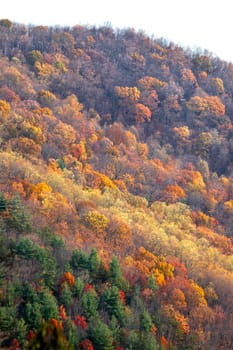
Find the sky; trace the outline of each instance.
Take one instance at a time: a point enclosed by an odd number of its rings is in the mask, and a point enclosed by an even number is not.
[[[1,5],[0,10],[0,19],[7,18],[14,22],[25,24],[42,25],[48,25],[73,26],[77,24],[86,25],[94,25],[98,26],[110,23],[113,28],[133,28],[137,30],[141,30],[147,34],[156,38],[164,38],[186,48],[207,50],[216,56],[224,60],[233,62],[232,0],[123,0],[41,0],[37,1],[33,0],[4,0]]]

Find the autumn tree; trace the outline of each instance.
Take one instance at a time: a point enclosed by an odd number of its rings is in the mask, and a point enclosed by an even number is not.
[[[188,109],[194,112],[198,115],[203,116],[210,114],[216,115],[220,115],[220,116],[225,114],[225,106],[217,96],[205,96],[207,97],[192,96],[186,105]]]
[[[1,19],[0,21],[0,25],[9,29],[12,27],[13,23],[8,19]]]
[[[140,124],[140,123],[149,122],[151,119],[151,112],[149,108],[144,105],[140,103],[137,103],[135,109],[135,118],[136,122]]]
[[[185,91],[185,96],[189,96],[193,93],[195,88],[198,86],[196,78],[194,74],[191,69],[187,68],[183,68],[181,71],[181,78],[182,86],[184,87]]]
[[[29,344],[28,349],[30,350],[41,349],[50,350],[48,349],[66,350],[71,349],[71,347],[68,342],[64,334],[57,324],[57,323],[52,320],[45,323],[43,324],[41,328],[36,334],[35,336]]]
[[[23,99],[28,99],[34,97],[35,97],[35,92],[31,79],[26,75],[20,72],[16,67],[12,66],[8,66],[1,72],[0,79],[1,85],[5,85],[6,86],[10,89],[12,90]]]
[[[42,55],[41,51],[37,50],[33,50],[29,52],[28,52],[27,56],[27,60],[29,64],[30,64],[33,68],[36,62],[41,63],[42,63],[44,59],[43,57],[43,53]]]
[[[114,90],[115,94],[118,99],[119,103],[119,105],[122,110],[123,117],[124,117],[127,119],[128,116],[130,119],[130,113],[139,99],[140,97],[140,92],[137,87],[130,87],[116,86]]]
[[[48,90],[40,90],[38,93],[38,100],[43,107],[49,107],[53,106],[54,102],[56,101],[56,97],[53,93]]]
[[[104,214],[100,213],[97,211],[92,210],[83,216],[83,220],[86,225],[91,229],[96,231],[98,233],[103,233],[106,228],[107,228],[108,224],[108,219]]]
[[[173,203],[179,200],[180,200],[184,199],[186,195],[184,191],[181,186],[175,185],[167,185],[164,190],[162,196],[163,199],[169,203]]]
[[[0,119],[2,123],[7,117],[8,116],[11,109],[9,104],[4,100],[0,100]]]
[[[158,78],[150,76],[146,76],[138,80],[139,87],[146,90],[156,90],[156,89],[160,90],[162,88],[167,86],[167,83],[158,79]]]

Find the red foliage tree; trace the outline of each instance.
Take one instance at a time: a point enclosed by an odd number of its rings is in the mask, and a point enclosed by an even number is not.
[[[88,324],[85,317],[86,316],[76,315],[74,322],[76,326],[80,327],[84,330],[87,330],[88,326]]]
[[[94,350],[94,348],[92,342],[88,339],[87,339],[83,340],[83,341],[79,343],[78,348],[78,350]]]

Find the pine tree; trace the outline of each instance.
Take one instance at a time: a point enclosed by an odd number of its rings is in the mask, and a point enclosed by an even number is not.
[[[91,251],[91,252],[88,259],[89,266],[88,267],[90,273],[90,277],[94,279],[94,278],[98,278],[98,276],[101,264],[101,260],[99,256],[98,255],[97,250],[93,248]]]
[[[27,209],[22,204],[20,198],[18,194],[15,194],[8,203],[9,213],[8,223],[10,227],[15,229],[16,230],[20,233],[27,232],[31,232],[32,230],[32,222],[31,217]]]
[[[76,249],[74,250],[73,250],[70,261],[70,265],[74,270],[78,270],[79,268],[83,268],[87,269],[89,264],[88,259],[88,257],[86,253],[80,250]]]
[[[41,306],[41,311],[42,315],[45,320],[48,320],[53,318],[58,319],[58,306],[55,298],[48,289],[44,289],[38,294],[39,300],[39,302]]]
[[[113,342],[113,336],[111,331],[108,326],[104,323],[98,318],[96,319],[92,319],[89,326],[89,337],[93,343],[94,347],[95,350],[112,350],[114,349]]]
[[[68,309],[71,304],[72,300],[72,292],[70,288],[70,287],[66,281],[65,283],[63,283],[61,287],[62,291],[61,289],[61,294],[60,298],[61,304],[63,304]]]
[[[140,326],[141,330],[147,333],[149,333],[151,331],[153,324],[149,313],[145,310],[144,310],[141,315],[140,318]]]
[[[120,299],[119,293],[119,289],[115,286],[113,286],[111,287],[106,289],[103,294],[102,297],[102,299],[104,307],[108,312],[110,316],[114,316],[117,318],[121,325],[123,325],[125,320],[126,314],[125,316],[124,308]]]
[[[31,330],[37,330],[39,327],[41,323],[42,319],[41,307],[39,303],[37,302],[32,302],[34,303],[28,302],[25,306],[25,319]]]
[[[97,310],[99,302],[98,298],[94,290],[89,289],[83,296],[82,299],[82,305],[84,312],[85,317],[88,319],[89,319],[93,316],[94,317],[96,317],[97,313]]]
[[[25,260],[29,260],[34,256],[36,249],[35,251],[35,246],[33,242],[28,238],[23,238],[17,242],[15,250],[16,250],[16,254],[25,259]]]
[[[0,212],[3,211],[5,211],[7,208],[7,201],[3,193],[1,191],[0,193]]]
[[[127,283],[125,279],[123,277],[120,265],[116,257],[113,257],[111,262],[110,263],[109,277],[109,281],[114,285],[124,290],[127,289]]]

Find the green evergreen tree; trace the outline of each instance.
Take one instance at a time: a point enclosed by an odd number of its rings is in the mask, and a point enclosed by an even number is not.
[[[50,288],[54,287],[55,278],[57,274],[57,266],[56,262],[54,258],[48,250],[37,246],[35,252],[35,257],[37,260],[41,265],[41,270],[39,276],[39,278],[43,280],[44,281],[44,285]]]
[[[127,333],[126,342],[125,340],[126,344],[128,350],[140,350],[145,348],[141,348],[141,345],[139,337],[139,332],[138,332],[135,330],[131,330]]]
[[[7,201],[4,194],[0,191],[0,212],[5,211],[7,208]]]
[[[55,258],[58,264],[58,266],[63,266],[67,260],[65,243],[63,238],[56,235],[52,235],[50,242],[50,245],[52,249],[52,254]]]
[[[115,286],[106,289],[105,290],[102,296],[102,300],[104,308],[106,309],[110,316],[114,316],[117,318],[121,325],[123,325],[125,321],[126,314],[125,313],[124,308],[120,299],[119,293],[119,289]]]
[[[79,299],[80,300],[83,294],[84,288],[84,282],[82,278],[78,277],[75,282],[74,290],[73,293],[74,297]]]
[[[158,290],[159,288],[155,281],[155,278],[153,276],[149,276],[147,282],[147,284],[148,288],[152,289],[154,292]]]
[[[9,213],[8,223],[10,227],[15,229],[16,230],[20,233],[27,232],[31,232],[32,230],[32,222],[31,217],[26,207],[23,206],[21,202],[20,198],[18,194],[14,194],[8,203]]]
[[[2,224],[2,222],[0,219],[0,287],[2,286],[6,286],[7,271],[13,265],[15,253],[15,243],[7,238],[4,231],[5,231]]]
[[[37,302],[32,302],[34,303],[28,302],[25,306],[25,320],[29,326],[30,329],[34,330],[34,331],[38,329],[41,324],[42,318],[41,307],[39,303]]]
[[[62,284],[61,289],[60,298],[61,304],[62,304],[66,307],[64,308],[69,308],[70,304],[71,306],[72,298],[72,292],[67,282],[66,282]]]
[[[88,269],[89,264],[88,257],[86,253],[80,250],[76,249],[72,252],[72,253],[70,261],[70,265],[73,269],[74,271],[79,269],[80,268]]]
[[[99,256],[98,255],[97,250],[93,248],[91,251],[91,252],[88,259],[88,268],[90,273],[90,277],[94,279],[97,278],[98,278],[99,273],[101,264],[101,260]]]
[[[26,282],[22,287],[21,293],[21,297],[25,300],[26,304],[27,302],[32,303],[39,302],[39,298],[37,293],[34,288],[29,284],[31,283]]]
[[[141,337],[140,342],[141,346],[140,349],[147,350],[157,350],[161,349],[154,336],[150,333],[143,333]]]
[[[140,295],[140,287],[138,286],[136,286],[133,294],[131,300],[130,305],[134,310],[137,314],[141,314],[143,312],[144,308],[143,300],[142,299]]]
[[[63,170],[64,170],[66,166],[64,160],[62,159],[57,159],[57,163],[60,169]]]
[[[28,238],[25,238],[21,239],[17,242],[15,250],[16,250],[16,254],[25,259],[26,260],[30,260],[35,254],[36,249],[35,248],[35,244]]]
[[[28,326],[23,318],[17,319],[19,318],[16,318],[14,324],[14,330],[12,334],[19,342],[20,345],[24,348],[27,341]]]
[[[69,344],[73,346],[74,349],[76,349],[78,348],[79,338],[79,333],[78,335],[76,324],[75,326],[73,321],[69,318],[67,318],[63,325],[64,329],[64,332],[68,340]]]
[[[90,340],[93,342],[94,348],[96,350],[112,350],[114,349],[113,342],[113,336],[111,331],[108,326],[104,323],[98,318],[93,318],[90,323],[88,331]]]
[[[153,325],[151,317],[149,313],[145,310],[144,310],[140,316],[140,326],[141,330],[147,333],[149,333],[150,332]]]
[[[50,245],[52,238],[54,235],[54,234],[51,229],[50,227],[46,226],[44,228],[39,231],[39,235],[43,241],[44,244],[46,245]]]
[[[109,324],[109,327],[112,333],[114,339],[114,343],[120,344],[121,332],[121,327],[116,317],[114,316],[112,316],[112,318]]]
[[[109,277],[109,281],[114,285],[120,288],[121,289],[126,290],[127,288],[127,283],[125,279],[123,277],[120,265],[116,257],[113,257],[111,263],[110,261]]]
[[[20,291],[18,289],[17,280],[13,280],[15,281],[9,283],[7,288],[7,292],[5,298],[4,297],[5,305],[8,305],[10,307],[15,307],[16,303],[15,301],[19,299],[20,297]]]
[[[88,319],[89,319],[92,317],[96,317],[97,313],[98,303],[99,305],[99,300],[96,294],[96,292],[90,289],[85,293],[84,294],[82,298],[82,305],[84,312],[85,317]]]
[[[45,320],[48,320],[52,318],[58,319],[58,307],[56,299],[51,293],[48,289],[43,289],[43,290],[39,292],[38,296],[39,298],[39,302],[41,306],[41,311],[42,315]]]
[[[15,320],[17,319],[17,315],[16,306],[0,306],[0,329],[2,332],[6,332],[9,334],[13,332],[15,325]]]

